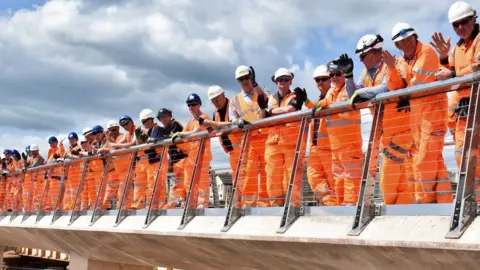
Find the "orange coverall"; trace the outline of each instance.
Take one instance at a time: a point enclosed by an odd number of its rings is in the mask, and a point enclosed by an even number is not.
[[[447,97],[446,93],[445,93],[410,100],[411,113],[410,114],[410,125],[416,149],[414,150],[413,157],[415,184],[415,202],[420,203],[431,203],[435,202],[444,203],[450,203],[453,199],[452,191],[442,153],[444,144],[444,138],[447,126]],[[436,81],[435,73],[440,67],[440,62],[438,56],[433,48],[418,41],[415,56],[411,59],[406,59],[402,56],[398,59],[396,68],[387,68],[387,86],[390,91],[421,84]]]
[[[60,182],[63,177],[63,165],[58,164],[58,166],[49,170],[48,185],[45,208],[46,211],[53,211],[58,198],[60,190]],[[48,152],[48,163],[55,163],[57,158],[64,158],[65,150],[63,144],[59,143],[59,146],[55,148],[50,148]]]

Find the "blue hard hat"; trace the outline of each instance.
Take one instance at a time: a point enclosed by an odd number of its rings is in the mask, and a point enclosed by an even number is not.
[[[97,125],[93,127],[92,130],[93,134],[102,133],[104,130],[102,126],[98,125]]]
[[[131,117],[128,115],[122,115],[119,120],[119,124],[122,125],[122,123],[125,124],[127,120],[128,121],[133,121]]]
[[[193,93],[189,95],[186,101],[187,105],[189,103],[199,103],[200,105],[202,104],[201,99],[199,95],[195,93]]]
[[[54,142],[58,142],[58,139],[56,137],[52,136],[48,139],[48,142],[49,144]]]
[[[5,149],[3,153],[6,154],[7,154],[11,155],[12,151],[8,149]]]
[[[27,153],[31,152],[30,151],[30,146],[26,146],[25,151]]]
[[[20,153],[15,149],[11,151],[11,155],[15,156],[16,155],[20,155]]]
[[[68,139],[77,139],[78,141],[78,137],[77,133],[73,132],[72,132],[68,135]]]

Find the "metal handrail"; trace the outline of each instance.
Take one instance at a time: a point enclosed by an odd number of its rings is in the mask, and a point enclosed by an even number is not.
[[[452,91],[454,86],[458,87],[466,84],[468,85],[476,81],[480,81],[480,72],[442,81],[438,81],[415,86],[399,90],[382,93],[378,95],[370,101],[358,104],[354,110],[348,102],[340,102],[332,105],[328,108],[317,111],[315,117],[323,116],[350,111],[372,107],[376,104],[381,103],[392,103],[398,101],[399,98],[407,96],[414,98],[422,97]],[[260,128],[282,123],[298,121],[305,117],[311,117],[311,110],[302,110],[296,112],[288,113],[254,121],[249,124],[251,129]],[[206,131],[195,132],[181,137],[185,140],[192,140],[199,139],[203,137],[215,137],[221,134],[240,132],[242,129],[233,124],[231,126],[210,132]],[[105,157],[114,156],[131,153],[136,150],[142,150],[146,148],[157,148],[166,145],[172,145],[172,139],[167,139],[153,144],[143,144],[113,151],[103,156]],[[28,169],[28,171],[33,171],[58,167],[61,163],[52,163]],[[70,163],[74,161],[98,158],[98,156],[90,156],[72,160],[66,159],[64,163]],[[14,175],[21,174],[22,172],[9,173],[9,175]]]

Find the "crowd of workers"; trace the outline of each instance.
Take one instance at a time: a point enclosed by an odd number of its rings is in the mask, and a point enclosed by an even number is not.
[[[186,102],[192,116],[184,126],[174,119],[170,110],[163,108],[156,114],[148,108],[140,112],[141,127],[137,127],[131,117],[124,115],[117,121],[109,121],[106,131],[100,126],[84,129],[80,137],[74,131],[68,135],[69,146],[66,150],[61,142],[54,137],[49,138],[50,147],[46,160],[41,156],[37,145],[30,145],[22,155],[16,150],[4,150],[3,170],[9,173],[53,162],[90,156],[98,157],[91,160],[86,173],[84,191],[80,199],[82,209],[90,209],[95,202],[104,170],[108,165],[109,176],[104,198],[100,198],[103,208],[109,208],[113,197],[122,195],[133,156],[129,153],[114,157],[111,163],[104,162],[103,155],[115,150],[171,138],[174,143],[168,147],[168,159],[162,157],[161,148],[142,150],[135,160],[133,196],[125,198],[127,207],[139,208],[152,197],[156,173],[162,165],[158,178],[160,187],[152,205],[161,208],[169,208],[182,205],[188,192],[200,145],[198,141],[183,141],[182,137],[193,132],[218,129],[234,125],[241,128],[256,120],[301,110],[303,106],[318,111],[338,102],[350,101],[352,105],[370,100],[381,93],[469,74],[480,71],[480,38],[476,12],[468,3],[460,1],[451,5],[447,17],[459,39],[452,49],[450,39],[445,39],[441,33],[434,33],[430,45],[422,43],[414,28],[406,23],[397,23],[392,30],[392,41],[403,54],[397,58],[383,48],[383,38],[379,35],[365,35],[358,42],[355,52],[365,66],[358,82],[353,79],[353,60],[346,54],[314,69],[313,77],[320,95],[313,101],[308,98],[305,89],[297,88],[290,90],[295,75],[286,68],[279,68],[271,78],[279,90],[272,94],[266,92],[257,83],[254,68],[242,65],[235,70],[235,78],[242,90],[229,100],[220,86],[213,86],[208,89],[208,96],[215,108],[213,119],[201,112],[202,101],[196,93],[189,94]],[[454,137],[457,166],[462,154],[470,92],[470,87],[465,85],[457,89],[449,100],[446,93],[414,99],[401,99],[398,103],[384,105],[381,140],[374,145],[385,156],[380,169],[380,186],[385,204],[440,203],[452,202],[453,196],[442,152],[448,127]],[[310,149],[307,172],[308,181],[320,204],[329,206],[357,204],[363,161],[360,110],[313,118],[310,127]],[[234,176],[241,169],[243,182],[239,187],[243,206],[283,206],[288,187],[300,124],[295,122],[276,125],[250,131],[243,163],[239,162],[242,133],[222,134],[219,141],[229,157]],[[30,196],[37,197],[42,193],[31,186],[37,176],[26,172],[18,183],[0,182],[0,200],[6,200],[6,208],[12,208],[16,197],[25,202]],[[209,195],[209,168],[212,157],[210,142],[207,138],[203,144],[198,187],[198,208],[208,207]],[[73,195],[79,187],[78,181],[67,181],[64,200],[65,211],[73,209]],[[62,171],[56,168],[45,175],[51,191],[59,188]],[[167,199],[167,168],[173,169],[176,179]],[[69,178],[81,174],[83,165],[70,167]],[[374,178],[379,164],[374,161],[370,173]],[[53,207],[54,199],[47,196],[46,208]],[[155,117],[161,122],[161,126],[154,122]],[[480,179],[480,166],[476,177]],[[19,185],[23,182],[23,195]],[[476,184],[476,192],[480,190],[480,185]],[[120,133],[121,126],[125,133]]]

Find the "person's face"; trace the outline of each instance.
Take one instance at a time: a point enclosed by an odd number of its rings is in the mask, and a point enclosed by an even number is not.
[[[371,50],[367,52],[360,55],[359,57],[367,69],[371,69],[372,68],[376,65],[379,60],[375,51],[376,50]]]
[[[216,97],[211,99],[211,101],[215,107],[217,109],[221,109],[225,106],[226,100],[225,94],[222,94]]]
[[[413,35],[397,42],[395,42],[395,46],[405,54],[403,55],[409,56],[414,55],[416,50],[416,37]]]
[[[69,140],[70,145],[74,146],[75,145],[77,144],[77,139],[72,138],[70,139]]]
[[[280,91],[285,92],[289,90],[291,85],[292,85],[292,77],[288,76],[281,76],[275,80],[275,82],[277,86]]]
[[[251,76],[250,75],[246,75],[237,79],[238,84],[239,84],[243,91],[248,93],[249,92],[253,89],[253,85],[251,80]]]
[[[166,127],[170,126],[172,119],[171,121],[172,117],[170,115],[166,114],[159,116],[159,121],[161,122],[164,127]]]
[[[319,76],[314,79],[316,83],[317,88],[322,94],[326,94],[326,92],[330,89],[331,83],[331,78],[328,76]]]
[[[125,120],[121,122],[120,125],[127,131],[132,130],[133,128],[133,121],[129,120]]]
[[[57,148],[58,146],[58,142],[51,142],[50,145],[51,148]]]
[[[11,158],[11,154],[9,152],[5,152],[4,154],[6,159],[9,160]]]
[[[145,128],[149,129],[153,127],[154,126],[154,122],[152,118],[147,118],[149,119],[142,120],[142,123]]]
[[[343,71],[338,69],[339,70],[331,70],[330,73],[331,80],[334,85],[339,86],[343,85],[345,83],[345,79]]]
[[[39,154],[39,152],[37,151],[31,151],[32,158],[33,156],[34,158],[38,156]]]
[[[103,132],[99,132],[97,133],[96,133],[93,135],[96,141],[101,141],[103,138],[104,137],[104,133]]]
[[[453,22],[452,25],[454,30],[459,37],[465,40],[471,37],[473,31],[475,27],[476,22],[476,18],[473,16],[472,16]]]
[[[119,132],[119,127],[112,127],[107,130],[109,131],[111,135],[116,136],[118,136]]]
[[[193,103],[188,103],[187,105],[191,114],[195,117],[197,116],[200,110],[200,105],[201,104],[197,103],[191,102]]]

